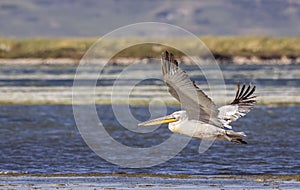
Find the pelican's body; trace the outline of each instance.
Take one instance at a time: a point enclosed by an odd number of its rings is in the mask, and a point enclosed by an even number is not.
[[[172,54],[164,52],[162,56],[162,68],[164,80],[169,88],[169,93],[179,101],[180,101],[182,106],[186,110],[177,111],[167,116],[144,122],[139,124],[139,126],[147,126],[165,123],[169,123],[169,130],[175,133],[206,140],[226,140],[241,144],[247,144],[242,138],[246,136],[244,132],[236,132],[232,130],[230,123],[243,116],[252,109],[256,101],[254,100],[255,96],[252,96],[255,90],[255,86],[251,88],[250,84],[246,90],[244,84],[240,90],[240,85],[238,82],[238,89],[235,98],[231,104],[223,106],[217,109],[212,100],[191,81],[187,74],[180,69],[177,62]]]
[[[188,115],[187,117],[186,111],[182,110],[180,111],[175,112],[171,115],[173,115],[178,118],[178,121],[169,123],[168,127],[170,131],[176,133],[206,140],[212,140],[216,139],[221,140],[225,140],[220,138],[226,133],[225,130],[214,126],[215,125],[208,124],[198,120],[188,120]]]
[[[227,133],[226,132],[225,130],[203,122],[194,120],[187,120],[187,119],[183,121],[180,121],[180,123],[170,123],[168,126],[169,128],[172,132],[197,138],[207,140],[225,140],[223,136]]]

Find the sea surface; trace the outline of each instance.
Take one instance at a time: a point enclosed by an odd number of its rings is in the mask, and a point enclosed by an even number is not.
[[[62,100],[70,98],[65,89],[71,88],[76,70],[75,66],[46,66],[0,66],[0,93],[10,99],[9,103],[3,103],[0,107],[0,173],[66,174],[71,173],[77,174],[100,173],[126,173],[134,174],[138,173],[157,174],[191,174],[212,175],[231,174],[235,175],[244,174],[300,174],[300,106],[265,106],[259,105],[244,117],[233,123],[234,130],[243,131],[247,134],[247,145],[240,145],[224,141],[215,141],[211,147],[203,153],[198,152],[201,140],[192,139],[183,150],[170,160],[155,166],[144,168],[128,168],[113,164],[99,156],[89,148],[79,131],[76,124],[71,104],[63,105],[59,101],[55,104],[46,104],[52,98],[59,98],[60,92],[64,95]],[[285,97],[291,101],[299,96],[300,76],[300,66],[296,65],[221,65],[226,85],[233,92],[228,96],[233,96],[235,86],[238,81],[246,82],[251,81],[259,87],[259,96]],[[131,123],[127,113],[115,115],[114,109],[121,110],[127,105],[118,104],[113,107],[109,104],[97,104],[96,108],[98,117],[105,129],[116,141],[127,146],[138,148],[145,148],[155,146],[163,142],[173,134],[163,125],[148,133],[137,133],[124,127],[121,121]],[[119,73],[124,70],[125,66],[108,66],[102,73],[103,79],[97,82],[98,87],[108,87],[113,85]],[[135,73],[126,81],[137,81],[146,76],[160,76],[157,66],[147,65],[142,65],[129,72]],[[139,121],[144,121],[150,118],[149,105],[137,104],[130,106],[130,113]],[[143,80],[139,85],[145,88],[157,88],[165,92],[163,81],[156,79]],[[193,66],[184,66],[184,68],[198,84],[207,82],[202,75],[195,73]],[[159,110],[165,110],[168,114],[181,108],[176,105],[152,105],[150,109]],[[95,72],[92,67],[81,74],[79,78],[83,81],[89,81]],[[142,99],[160,95],[155,90],[139,97],[138,89],[135,96]],[[46,95],[39,91],[51,87],[56,88],[57,97],[52,97],[52,91],[48,89]],[[30,104],[14,103],[25,97],[32,100]],[[131,160],[133,155],[120,153],[117,157]],[[39,98],[47,97],[46,101],[34,102],[37,93]],[[125,87],[127,83],[122,83]],[[166,91],[165,96],[169,96]],[[138,159],[146,159],[142,157]]]

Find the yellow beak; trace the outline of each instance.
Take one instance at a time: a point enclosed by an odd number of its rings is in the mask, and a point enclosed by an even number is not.
[[[167,115],[169,116],[166,116],[155,119],[143,122],[138,124],[138,126],[148,126],[161,124],[175,122],[179,120],[175,118],[171,115]]]

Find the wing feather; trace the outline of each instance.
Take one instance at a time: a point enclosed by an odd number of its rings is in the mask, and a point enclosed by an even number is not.
[[[215,107],[214,102],[197,86],[196,86],[194,81],[192,81],[188,75],[178,67],[178,62],[174,58],[173,54],[166,51],[162,55],[162,69],[164,82],[165,82],[171,95],[179,101],[184,109],[187,111],[188,117],[191,120],[199,120],[208,123],[214,124],[218,126],[222,126],[222,124],[218,118],[218,111]]]
[[[230,128],[231,128],[230,123],[236,120],[245,115],[252,110],[256,102],[255,98],[257,97],[252,94],[255,92],[256,87],[249,84],[246,90],[245,91],[246,86],[244,83],[241,89],[240,88],[240,82],[238,82],[237,86],[237,90],[235,98],[229,105],[223,106],[218,109],[219,113],[218,117],[225,127]]]

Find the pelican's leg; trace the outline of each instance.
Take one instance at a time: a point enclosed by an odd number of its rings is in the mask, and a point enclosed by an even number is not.
[[[224,135],[225,139],[231,142],[233,142],[239,144],[247,144],[247,142],[240,138],[232,138],[226,135]]]

